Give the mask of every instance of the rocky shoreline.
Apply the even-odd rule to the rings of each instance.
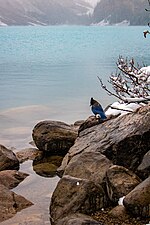
[[[52,225],[90,225],[124,224],[129,225],[131,224],[144,225],[148,223],[150,219],[150,122],[150,104],[139,109],[132,113],[116,117],[111,117],[104,121],[99,121],[94,117],[90,117],[85,121],[79,121],[72,125],[68,125],[62,122],[54,121],[42,121],[36,125],[33,130],[33,139],[37,148],[15,154],[0,144],[0,187],[1,192],[0,196],[1,200],[0,208],[1,214],[1,221],[6,220],[22,209],[33,204],[21,196],[18,196],[9,189],[15,186],[25,178],[28,174],[22,174],[18,171],[19,167],[19,163],[29,159],[33,160],[33,165],[36,172],[45,176],[53,176],[53,173],[57,173],[61,178],[52,196],[50,204],[50,219]],[[118,201],[123,197],[122,204],[118,206]],[[7,190],[8,199],[3,197]],[[19,200],[23,198],[23,203]],[[9,202],[12,198],[12,203]],[[40,162],[42,166],[39,166]]]
[[[1,222],[14,216],[15,214],[23,209],[28,207],[32,205],[32,202],[29,201],[22,196],[18,195],[12,191],[10,190],[15,187],[29,175],[18,171],[19,167],[19,161],[14,153],[10,150],[1,145],[0,146],[0,222]]]
[[[89,126],[80,132],[79,135],[74,144],[64,158],[61,167],[57,170],[62,177],[57,186],[53,194],[50,207],[50,211],[52,224],[62,225],[65,224],[86,224],[86,219],[83,219],[81,214],[91,215],[91,213],[95,213],[103,209],[106,210],[110,207],[113,208],[114,213],[120,198],[124,197],[122,206],[120,208],[117,212],[118,218],[125,223],[126,214],[132,218],[138,218],[146,224],[149,220],[150,214],[150,179],[149,175],[150,167],[150,115],[150,105],[138,109],[135,112],[109,120],[97,125]],[[87,224],[97,224],[97,222],[91,218],[90,220]],[[105,221],[99,220],[99,224],[105,224]],[[80,216],[76,215],[80,212]],[[113,214],[111,209],[111,214]],[[87,220],[89,221],[89,216]]]

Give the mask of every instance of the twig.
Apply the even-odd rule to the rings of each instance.
[[[103,83],[99,76],[97,76],[102,88],[107,92],[109,93],[109,95],[115,96],[117,98],[121,100],[123,99],[119,96],[113,93],[107,89],[107,88]]]

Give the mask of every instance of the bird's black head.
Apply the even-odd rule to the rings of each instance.
[[[96,101],[92,98],[94,97],[91,97],[90,104],[91,107],[94,103]]]

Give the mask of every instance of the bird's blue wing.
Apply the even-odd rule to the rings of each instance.
[[[103,109],[100,105],[98,106],[92,106],[92,111],[95,115],[98,114],[100,115],[101,119],[106,119],[107,118]]]

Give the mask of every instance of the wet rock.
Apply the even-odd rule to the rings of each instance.
[[[137,171],[136,171],[139,176],[143,179],[145,179],[150,176],[150,149],[144,156],[142,161],[138,168],[137,167]]]
[[[127,211],[129,211],[132,215],[140,217],[150,217],[150,177],[149,177],[137,186],[124,198],[123,203]]]
[[[90,128],[84,130],[84,131],[80,132],[79,136],[76,140],[74,145],[72,146],[67,154],[64,158],[61,169],[64,170],[71,159],[78,154],[80,154],[83,152],[99,152],[103,154],[110,160],[112,160],[113,164],[119,165],[135,171],[140,164],[144,155],[149,151],[150,147],[150,127],[149,123],[150,119],[150,105],[145,106],[139,109],[135,112],[122,116],[116,118],[111,120],[108,120],[103,123]]]
[[[69,214],[79,213],[88,214],[92,212],[100,209],[104,207],[106,202],[105,195],[103,189],[100,185],[98,186],[97,186],[92,182],[86,179],[82,179],[73,177],[66,175],[60,180],[54,192],[51,200],[50,211],[51,218],[55,225],[56,223],[57,225],[57,221],[65,217]]]
[[[32,205],[34,205],[29,201],[25,199],[25,198],[21,196],[16,194],[8,189],[8,188],[1,184],[0,185],[0,222],[1,222],[12,217],[13,216],[18,212],[21,210],[26,208]]]
[[[114,165],[107,170],[106,175],[106,183],[108,195],[109,199],[114,203],[118,203],[119,198],[124,196],[126,195],[132,190],[141,182],[140,178],[131,171],[121,166]]]
[[[77,214],[72,214],[67,216],[67,217],[64,218],[59,220],[57,223],[57,225],[103,225],[103,224],[98,222],[91,217],[90,216],[79,213],[75,213]]]
[[[98,185],[103,183],[103,179],[105,178],[106,174],[106,172],[112,164],[110,160],[105,157],[105,156],[98,152],[85,152],[73,157],[66,168],[64,174],[79,178],[86,179],[93,181],[94,183]]]
[[[21,182],[29,175],[25,173],[24,173],[14,170],[7,170],[3,171],[0,171],[0,184],[5,186],[9,189],[11,189],[15,187]]]
[[[59,156],[51,156],[43,155],[43,157],[39,157],[34,160],[33,161],[33,170],[39,175],[45,177],[52,177],[56,176],[56,173],[58,168],[61,164],[63,157]]]
[[[14,171],[14,169],[18,170],[19,168],[19,162],[15,154],[10,150],[5,147],[6,146],[0,145],[0,171],[5,170],[9,170],[13,169]]]
[[[50,153],[53,155],[60,155],[64,156],[68,151],[73,144],[77,136],[77,131],[74,130],[71,126],[66,124],[62,122],[56,121],[44,121],[39,123],[34,127],[32,137],[33,135],[33,139],[37,147],[40,151],[45,151]]]

